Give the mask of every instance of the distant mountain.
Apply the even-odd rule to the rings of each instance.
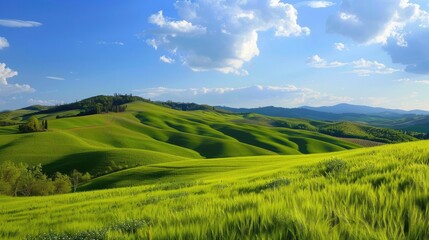
[[[379,108],[346,104],[340,104],[335,106],[325,107],[312,107],[290,108],[274,107],[272,106],[256,108],[235,108],[220,106],[215,107],[216,109],[235,113],[255,113],[269,116],[280,117],[307,119],[325,121],[348,121],[367,124],[374,126],[391,128],[409,131],[413,131],[426,133],[429,132],[429,112],[420,110],[407,111],[403,110]]]
[[[309,109],[301,108],[286,108],[270,106],[257,108],[234,108],[222,106],[217,106],[216,109],[221,110],[225,110],[234,113],[255,113],[270,116],[279,117],[296,118],[318,120],[323,120],[334,121],[341,120],[341,116],[337,114],[326,112],[317,111]]]
[[[378,107],[372,107],[360,105],[355,105],[343,103],[338,105],[330,106],[316,107],[304,106],[300,108],[316,111],[329,113],[342,114],[348,113],[361,114],[381,116],[387,116],[411,114],[416,115],[429,115],[429,111],[417,110],[413,110],[409,111],[397,109],[390,109]]]

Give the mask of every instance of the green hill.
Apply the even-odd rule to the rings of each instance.
[[[357,138],[376,141],[381,142],[389,143],[393,143],[411,141],[415,140],[415,138],[411,136],[407,135],[400,131],[392,129],[374,127],[347,122],[338,123],[327,125],[320,128],[320,132],[334,136],[342,137],[346,137]]]
[[[226,239],[429,239],[429,233],[429,159],[428,141],[422,141],[332,153],[280,156],[258,156],[233,158],[185,160],[153,164],[121,171],[96,178],[81,188],[86,190],[104,188],[135,186],[131,187],[53,196],[24,198],[0,197],[0,239]]]
[[[135,166],[142,166],[155,161],[163,162],[186,158],[198,159],[203,158],[236,157],[241,156],[307,154],[346,150],[359,147],[359,145],[316,132],[302,129],[292,129],[273,124],[255,120],[255,116],[220,113],[212,110],[182,111],[177,110],[157,104],[139,101],[126,104],[125,112],[114,112],[71,117],[56,117],[67,112],[80,112],[79,109],[56,107],[61,112],[55,112],[51,108],[37,112],[32,110],[20,110],[16,112],[10,112],[8,116],[18,120],[30,115],[49,122],[49,130],[45,132],[18,134],[16,125],[0,127],[0,161],[7,161],[24,162],[31,165],[42,163],[49,174],[57,171],[68,172],[75,168],[82,171],[88,171],[94,175],[102,175],[117,169],[127,168]],[[278,119],[269,121],[279,122]]]

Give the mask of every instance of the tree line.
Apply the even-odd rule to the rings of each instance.
[[[194,103],[185,103],[169,101],[165,101],[167,102],[158,102],[160,105],[169,107],[176,110],[187,111],[206,110],[215,110],[215,108],[211,106],[207,105],[203,105]]]
[[[90,180],[92,176],[88,173],[82,173],[74,169],[69,175],[57,172],[52,177],[48,177],[45,173],[43,173],[41,164],[31,167],[22,163],[4,162],[0,166],[0,194],[11,196],[44,196],[48,195],[68,193],[72,191],[76,192],[78,186]]]
[[[114,96],[109,96],[101,95],[85,99],[74,103],[59,105],[40,112],[41,113],[52,113],[62,111],[80,109],[81,113],[77,114],[81,116],[86,115],[113,112],[124,112],[127,106],[124,104],[136,101],[149,101],[140,97],[129,94],[114,94]]]

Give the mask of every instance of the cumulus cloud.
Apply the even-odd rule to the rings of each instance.
[[[0,96],[5,96],[14,94],[18,93],[29,92],[34,92],[34,89],[29,86],[30,85],[24,84],[10,84],[8,81],[9,78],[12,78],[18,75],[18,72],[14,71],[9,68],[6,67],[6,64],[2,63],[0,63]]]
[[[334,43],[334,48],[339,51],[342,51],[347,50],[347,49],[344,43],[338,42],[340,43]]]
[[[307,63],[310,67],[317,68],[334,68],[346,66],[352,67],[351,72],[356,74],[360,76],[369,76],[373,74],[391,74],[400,70],[388,67],[383,64],[376,61],[372,61],[362,58],[358,60],[351,62],[344,62],[334,61],[330,62],[322,58],[318,55],[314,55],[307,59]]]
[[[298,12],[292,5],[276,0],[235,0],[229,1],[207,0],[180,0],[175,3],[175,7],[179,14],[180,21],[166,17],[162,10],[151,16],[148,21],[158,27],[150,32],[151,36],[146,42],[155,49],[162,48],[174,54],[184,65],[189,67],[194,71],[204,71],[213,70],[228,74],[246,75],[247,73],[243,68],[244,63],[259,55],[258,38],[260,32],[274,30],[275,36],[285,37],[306,35],[310,33],[309,29],[298,24]]]
[[[160,61],[161,61],[168,64],[172,64],[176,61],[174,59],[167,57],[163,55],[163,56],[160,57]]]
[[[334,2],[326,1],[303,1],[305,2],[301,2],[295,5],[300,6],[307,6],[311,8],[325,8],[330,7],[335,5],[335,3]]]
[[[406,25],[410,23],[417,22],[424,24],[425,11],[421,10],[419,5],[411,3],[407,0],[342,0],[339,11],[335,14],[329,17],[327,23],[327,28],[328,32],[337,33],[351,38],[357,42],[362,43],[379,43],[386,44],[389,38],[395,38],[399,44],[405,44],[403,41],[403,30]]]
[[[9,47],[9,43],[6,38],[2,37],[0,37],[0,50],[4,49],[5,48]]]
[[[19,28],[28,27],[38,27],[42,25],[42,23],[33,21],[28,21],[12,19],[0,19],[0,26],[7,27]]]
[[[370,61],[362,58],[360,59],[352,62],[352,63],[354,70],[351,71],[361,76],[369,76],[373,74],[391,74],[400,70],[392,68],[387,67],[383,64],[376,61]]]
[[[327,19],[327,32],[336,33],[349,37],[359,43],[372,44],[376,43],[381,44],[391,57],[394,63],[400,63],[406,66],[405,71],[420,74],[429,74],[429,52],[425,50],[429,48],[429,42],[421,39],[429,39],[429,13],[421,8],[418,4],[409,2],[409,0],[343,0],[338,11]]]
[[[307,64],[312,67],[317,68],[334,68],[344,66],[348,64],[346,63],[345,63],[337,61],[328,62],[328,61],[322,58],[319,55],[315,55],[310,57],[307,59]]]
[[[321,105],[332,104],[340,102],[349,102],[352,98],[334,96],[307,88],[300,88],[293,85],[283,86],[258,86],[253,86],[237,88],[189,88],[185,89],[165,88],[161,87],[157,88],[151,88],[135,90],[137,94],[153,100],[166,101],[168,100],[184,102],[195,102],[203,104],[218,105],[223,105],[235,107],[255,107],[271,105],[289,107],[295,107],[305,105]]]
[[[393,62],[402,64],[406,66],[405,71],[413,73],[422,74],[429,74],[429,41],[426,40],[429,39],[429,28],[425,28],[418,31],[408,35],[404,37],[405,41],[407,42],[407,46],[402,46],[398,45],[393,41],[389,41],[387,45],[384,48],[391,57]]]
[[[46,76],[47,79],[53,80],[64,81],[65,79],[66,78],[60,77],[50,76]]]

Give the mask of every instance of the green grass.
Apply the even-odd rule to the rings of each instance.
[[[394,143],[412,141],[417,140],[413,137],[405,134],[400,131],[386,128],[380,128],[348,122],[341,122],[323,126],[320,130],[320,132],[331,135],[339,137],[359,138],[362,139],[369,140],[386,143]]]
[[[21,239],[25,238],[48,239],[62,238],[73,239],[267,239],[429,239],[429,154],[428,141],[422,141],[331,153],[283,156],[263,156],[211,159],[194,159],[153,164],[121,171],[96,178],[81,188],[87,190],[100,188],[125,187],[121,188],[45,197],[20,198],[0,197],[0,239]]]
[[[213,111],[199,111],[183,112],[144,102],[129,103],[126,112],[56,119],[57,112],[36,115],[49,121],[49,132],[17,134],[17,126],[0,127],[0,161],[24,162],[31,165],[42,163],[45,171],[51,174],[56,171],[69,172],[74,168],[82,172],[88,171],[96,177],[79,188],[80,193],[43,197],[16,198],[0,196],[0,239],[277,239],[429,239],[429,142],[425,141],[358,149],[360,145],[317,132],[328,123],[294,119],[272,118],[254,114],[226,114]],[[329,131],[345,131],[367,139],[377,135],[386,140],[396,133],[347,123],[329,123]],[[2,114],[2,120],[22,121],[33,110],[21,110]],[[68,111],[59,114],[71,115],[76,112]]]
[[[17,126],[0,127],[0,162],[7,161],[23,162],[32,165],[42,163],[50,175],[55,171],[70,172],[74,168],[94,174],[101,175],[113,171],[112,162],[121,161],[116,165],[122,165],[119,169],[137,166],[144,166],[156,159],[159,163],[186,158],[194,159],[249,156],[305,154],[347,150],[361,147],[358,145],[312,131],[302,130],[295,130],[267,124],[265,117],[261,116],[226,114],[213,111],[198,111],[184,112],[145,102],[129,103],[126,113],[114,113],[55,119],[57,115],[71,114],[72,111],[33,115],[43,119],[48,119],[49,131],[39,133],[17,134]],[[20,114],[36,113],[30,109],[6,113],[15,119],[26,118]]]

